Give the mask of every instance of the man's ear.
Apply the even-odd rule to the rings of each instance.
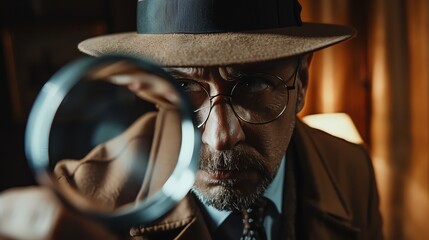
[[[307,90],[309,77],[309,67],[312,59],[313,53],[309,53],[304,55],[300,57],[301,59],[301,68],[299,69],[297,83],[297,94],[296,109],[296,113],[299,113],[303,108],[305,104],[305,98]]]

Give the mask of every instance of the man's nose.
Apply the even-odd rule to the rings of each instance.
[[[224,150],[229,150],[245,139],[245,136],[239,120],[235,115],[232,108],[228,101],[226,97],[218,96],[212,99],[212,108],[209,117],[206,122],[203,130],[202,139],[203,143],[208,145],[215,150],[221,151]]]

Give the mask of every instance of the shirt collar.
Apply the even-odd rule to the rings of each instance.
[[[283,186],[284,181],[285,165],[285,161],[286,161],[285,157],[283,157],[277,173],[275,177],[264,193],[264,197],[268,198],[269,199],[274,203],[278,211],[281,215],[282,211],[282,206]]]
[[[282,206],[283,186],[285,170],[285,164],[286,160],[284,156],[283,158],[278,171],[275,177],[264,193],[263,195],[274,203],[277,209],[280,214],[282,213]],[[220,225],[229,215],[232,211],[222,211],[215,208],[209,205],[203,204],[206,209],[208,214],[213,221],[216,227],[220,226]]]

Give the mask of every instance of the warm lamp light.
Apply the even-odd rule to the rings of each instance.
[[[342,113],[325,113],[321,114],[316,114],[304,116],[302,119],[305,123],[314,128],[316,128],[335,136],[357,144],[362,144],[363,141],[358,131],[349,115]]]

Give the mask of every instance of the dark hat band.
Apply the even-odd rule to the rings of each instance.
[[[302,24],[300,16],[301,10],[301,6],[297,0],[139,0],[137,10],[137,32],[146,34],[193,33],[233,32],[299,26]]]

